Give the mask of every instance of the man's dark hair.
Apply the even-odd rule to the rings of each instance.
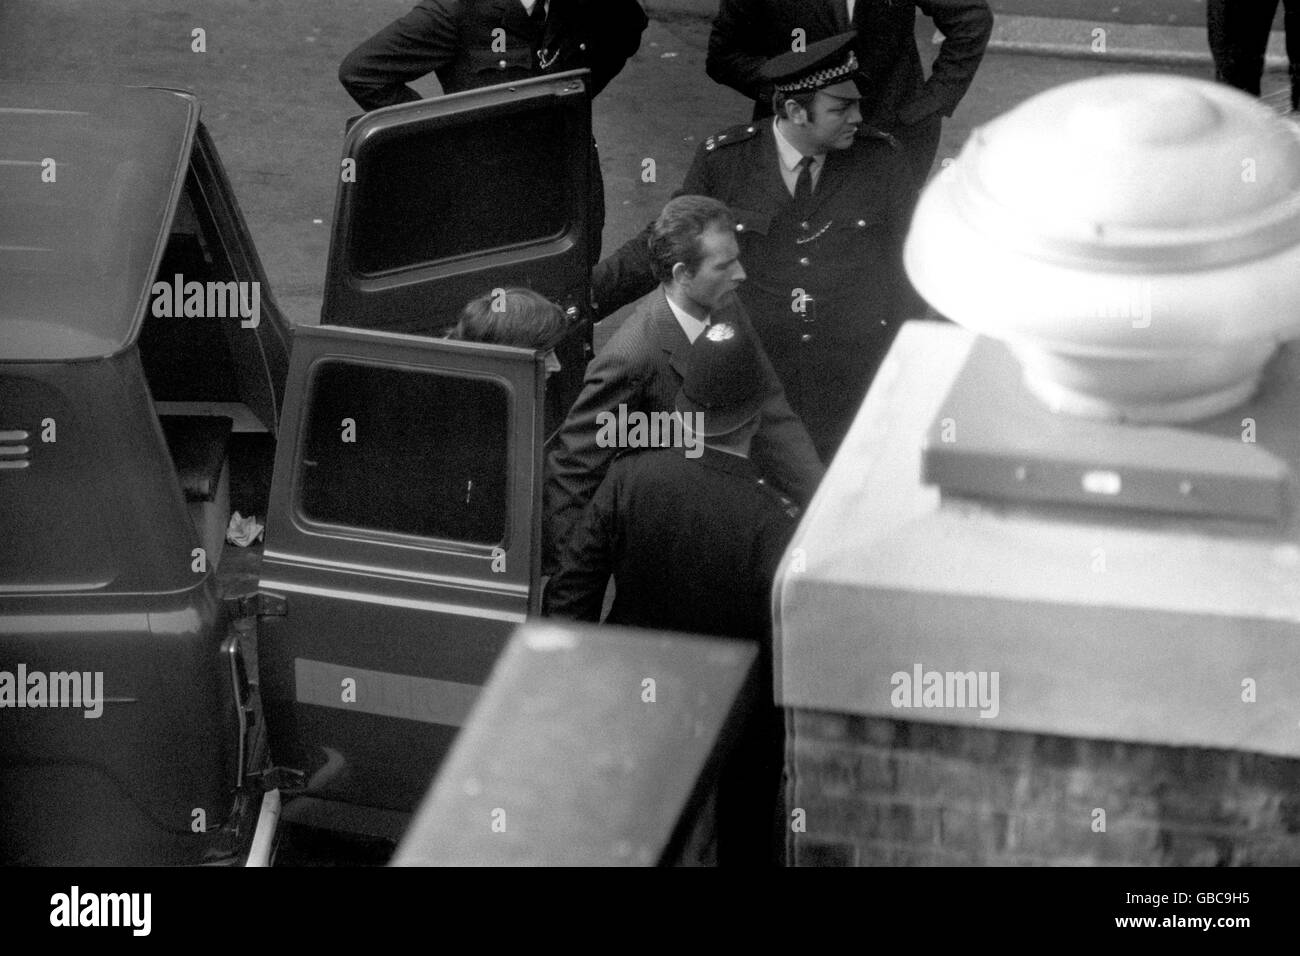
[[[810,121],[816,121],[816,113],[814,107],[817,90],[807,92],[774,92],[772,96],[772,105],[774,113],[781,118],[786,118],[785,105],[786,101],[793,101],[805,110]]]
[[[536,292],[525,288],[512,287],[491,290],[466,304],[455,327],[447,336],[452,339],[537,349],[552,347],[566,329],[567,321],[560,307]]]
[[[653,225],[649,243],[651,270],[655,279],[660,282],[671,282],[673,267],[680,261],[692,275],[697,270],[703,258],[703,250],[699,239],[708,228],[715,225],[724,230],[735,230],[734,220],[727,206],[716,199],[697,195],[678,196],[668,202]]]

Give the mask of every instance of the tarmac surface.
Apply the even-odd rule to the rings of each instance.
[[[0,80],[119,83],[182,87],[195,92],[231,179],[280,306],[295,323],[318,322],[344,121],[358,110],[336,80],[337,64],[356,43],[411,7],[411,0],[275,0],[197,0],[181,9],[171,0],[10,0],[0,5]],[[749,118],[747,100],[708,79],[703,70],[710,20],[688,11],[716,7],[716,0],[649,0],[653,19],[638,53],[594,105],[594,125],[605,176],[608,211],[604,247],[609,252],[651,218],[682,180],[697,144],[715,131]],[[1204,44],[1203,0],[1050,0],[994,0],[999,32],[969,94],[945,126],[938,159],[956,156],[971,130],[1048,87],[1098,74],[1142,70],[1212,76]],[[932,22],[918,16],[918,35],[927,64],[936,50]],[[657,182],[643,184],[640,175],[644,158],[656,160]],[[1107,53],[1095,52],[1092,31],[1099,26],[1107,31]],[[205,30],[206,52],[192,51],[192,30]],[[437,94],[437,81],[432,76],[414,85],[423,93]],[[1266,76],[1275,100],[1286,75]],[[1165,26],[1126,27],[1124,19],[1154,22]],[[1049,9],[1069,18],[1031,16]],[[1136,64],[1124,54],[1136,50],[1145,60]],[[1057,55],[1038,55],[1055,43]]]

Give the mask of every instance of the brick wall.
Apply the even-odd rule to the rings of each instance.
[[[1134,744],[796,710],[789,735],[787,807],[804,809],[806,832],[791,832],[788,850],[794,865],[1100,864],[1105,865],[1300,865],[1300,761],[1227,751]],[[1104,832],[1094,829],[1102,822],[1095,811],[1104,810]]]

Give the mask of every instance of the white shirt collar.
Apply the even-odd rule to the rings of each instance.
[[[802,153],[785,138],[780,129],[778,120],[774,117],[773,122],[774,136],[780,160],[785,169],[789,173],[794,173],[803,157]],[[814,154],[815,166],[819,166],[826,154]]]
[[[679,325],[692,345],[702,332],[711,324],[709,320],[702,321],[690,315],[676,305],[670,296],[665,292],[665,297]]]

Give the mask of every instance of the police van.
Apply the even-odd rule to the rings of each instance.
[[[343,832],[395,837],[429,784],[514,626],[538,610],[543,446],[580,386],[589,337],[586,197],[591,145],[589,92],[576,72],[370,112],[346,133],[320,325],[290,327],[278,309],[195,96],[172,89],[0,84],[0,475],[0,862],[7,864],[266,864],[274,852],[277,817]],[[571,322],[557,348],[564,368],[547,386],[542,351],[440,339],[469,298],[510,285],[530,286],[563,306]]]

